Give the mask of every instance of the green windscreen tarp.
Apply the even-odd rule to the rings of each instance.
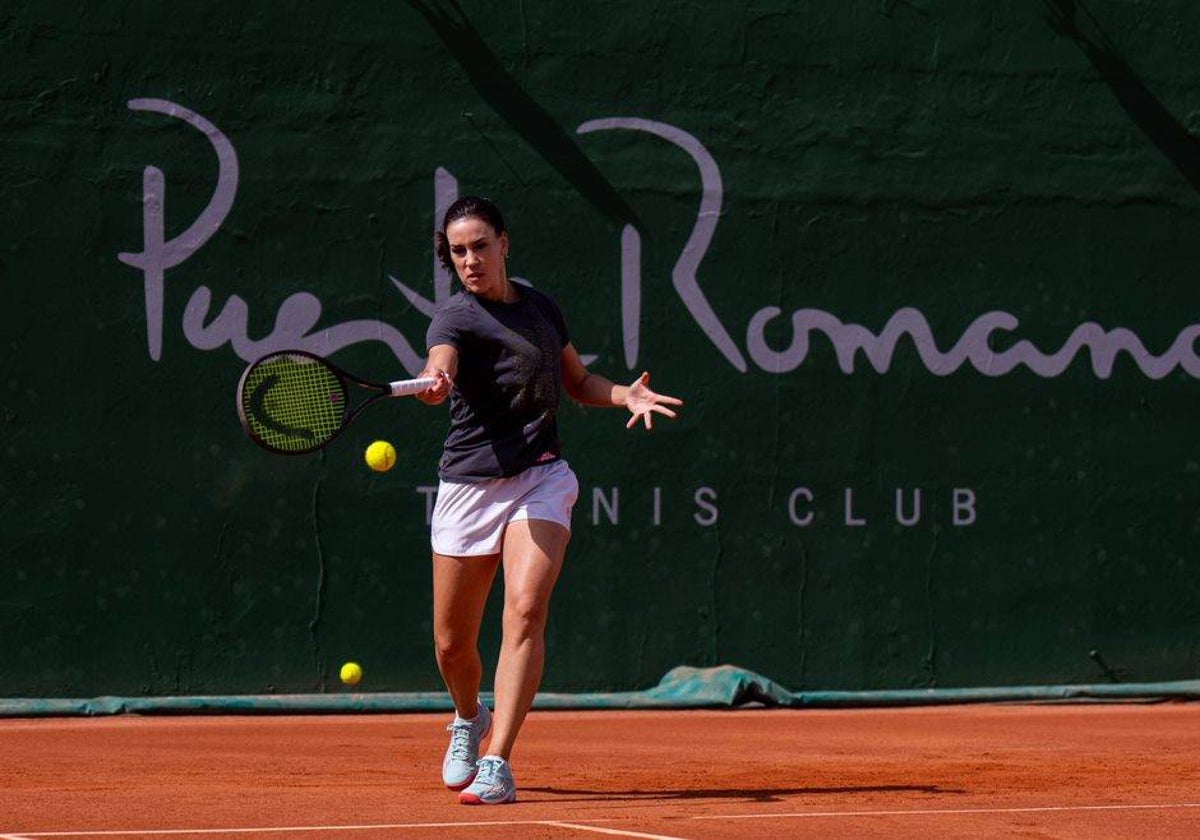
[[[1015,686],[986,688],[893,690],[865,692],[794,692],[763,676],[732,666],[705,668],[681,666],[669,671],[655,687],[640,691],[571,694],[541,693],[535,698],[534,709],[672,709],[733,708],[750,705],[799,709],[915,706],[1007,702],[1147,702],[1173,700],[1200,701],[1200,680],[1158,683],[1057,686]],[[0,699],[0,717],[93,716],[123,714],[265,714],[378,713],[452,711],[453,705],[446,693],[345,693],[330,694],[229,696],[101,697],[86,699]],[[485,693],[482,698],[490,704],[492,695]]]

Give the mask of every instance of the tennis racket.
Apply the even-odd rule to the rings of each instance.
[[[269,354],[252,363],[243,373],[237,386],[237,409],[242,425],[253,442],[273,453],[294,455],[312,452],[328,444],[369,405],[383,398],[414,394],[429,388],[437,381],[432,378],[409,379],[383,384],[364,381],[347,373],[320,356],[301,350],[286,350]],[[350,406],[350,384],[373,393],[354,407]]]

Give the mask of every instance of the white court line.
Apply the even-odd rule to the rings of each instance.
[[[553,821],[546,821],[539,824],[604,834],[638,838],[647,838],[651,840],[685,840],[683,838],[672,836],[606,828],[595,826]]]
[[[82,830],[67,830],[36,832],[25,832],[21,835],[11,835],[18,840],[30,840],[34,838],[67,837],[148,836],[245,834],[266,833],[360,831],[399,829],[471,827],[488,827],[545,824],[540,820],[511,820],[506,821],[450,822],[371,824],[349,825],[283,826],[176,829]],[[10,835],[0,835],[1,840]]]
[[[1064,812],[1171,809],[1191,809],[1200,808],[1200,803],[1163,803],[1159,804],[1127,804],[1060,806],[1041,806],[994,808],[932,809],[808,812],[692,816],[687,819],[698,820],[774,819],[785,818],[817,818],[871,816],[919,816]]]
[[[246,827],[179,829],[157,829],[50,831],[0,834],[0,840],[31,840],[35,838],[143,836],[215,835],[385,830],[406,829],[505,827],[527,825],[543,825],[631,837],[681,840],[667,836],[604,828],[580,823],[617,822],[619,818],[606,818],[569,823],[547,820],[524,820],[460,822],[398,823],[386,824]],[[877,816],[938,816],[1037,813],[1157,810],[1200,809],[1200,803],[1159,803],[1155,804],[1124,804],[943,809],[905,809],[704,815],[681,818],[692,820],[783,819],[802,819]]]
[[[314,825],[306,826],[274,826],[178,829],[146,829],[66,830],[23,832],[19,835],[13,834],[0,834],[0,840],[33,840],[37,838],[76,837],[161,836],[287,833],[388,830],[399,829],[456,828],[502,827],[528,825],[554,825],[553,821],[541,820],[432,822],[416,823]],[[599,818],[588,822],[615,822],[618,818]]]

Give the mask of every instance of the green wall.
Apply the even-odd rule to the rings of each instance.
[[[671,665],[737,663],[800,691],[1183,679],[1200,677],[1198,394],[1200,315],[1200,7],[1184,0],[1143,3],[1012,0],[890,0],[718,3],[200,3],[0,4],[0,694],[7,696],[292,692],[331,689],[343,659],[364,662],[367,691],[439,689],[432,657],[426,510],[446,413],[405,399],[372,412],[318,457],[273,458],[243,438],[232,393],[245,361],[288,344],[312,348],[373,379],[416,373],[432,303],[450,292],[429,244],[435,216],[456,194],[486,193],[505,207],[513,237],[511,270],[561,301],[578,348],[615,380],[650,369],[658,388],[688,401],[680,421],[631,434],[617,412],[564,408],[565,449],[582,482],[573,540],[551,617],[546,688],[563,692],[652,685]],[[398,445],[400,465],[380,476],[363,466],[362,449],[378,437]],[[493,611],[483,640],[490,657],[499,633]]]

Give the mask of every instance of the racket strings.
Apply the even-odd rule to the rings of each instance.
[[[252,432],[265,444],[281,451],[300,452],[316,448],[334,437],[343,424],[348,397],[341,379],[319,360],[306,356],[282,354],[261,360],[247,375],[242,393],[243,411]]]

